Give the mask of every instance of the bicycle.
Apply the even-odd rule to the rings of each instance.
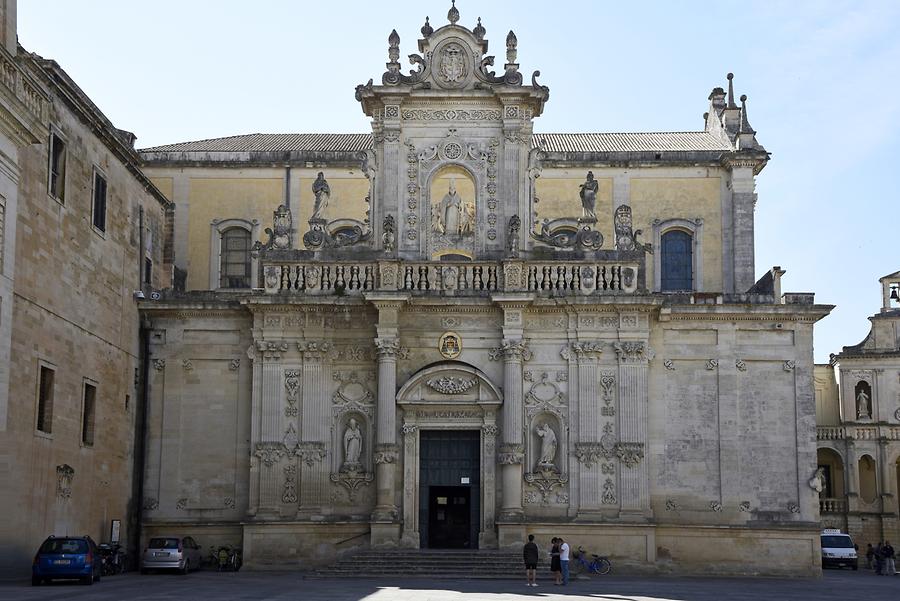
[[[576,565],[582,570],[593,574],[604,575],[608,574],[611,570],[612,565],[608,557],[602,556],[595,554],[591,554],[592,559],[589,563],[585,558],[587,553],[582,546],[579,546],[577,551],[573,552],[573,556],[577,561]]]

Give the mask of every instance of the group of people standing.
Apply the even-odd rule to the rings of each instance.
[[[868,569],[874,569],[876,575],[895,575],[895,550],[887,539],[885,542],[878,542],[875,547],[870,542],[867,547],[866,554],[867,565]]]
[[[550,556],[550,569],[554,576],[554,584],[564,586],[569,583],[569,567],[570,549],[568,544],[560,537],[553,537],[551,541]],[[528,542],[524,545],[523,554],[526,572],[527,586],[537,587],[536,574],[540,553],[538,546],[534,541],[535,537],[533,534],[528,536]]]

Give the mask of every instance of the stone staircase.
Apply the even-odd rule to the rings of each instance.
[[[342,558],[330,566],[316,570],[309,577],[332,578],[364,578],[393,577],[443,579],[524,579],[524,565],[521,551],[511,550],[492,550],[382,549],[373,550],[368,549]],[[548,558],[542,558],[542,562],[538,564],[538,578],[549,578]]]

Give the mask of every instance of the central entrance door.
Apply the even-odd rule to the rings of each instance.
[[[420,432],[420,468],[419,489],[420,525],[420,545],[424,548],[444,548],[473,549],[477,548],[480,517],[480,432],[464,430],[425,430]]]

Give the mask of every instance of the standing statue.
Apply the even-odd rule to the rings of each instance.
[[[327,206],[330,198],[330,188],[324,176],[323,172],[319,172],[316,179],[311,186],[315,197],[315,201],[311,220],[315,220],[322,219],[322,214]]]
[[[345,461],[342,469],[347,470],[358,470],[360,467],[360,458],[362,447],[362,433],[355,418],[351,418],[345,431],[343,439]]]
[[[807,483],[812,489],[818,493],[820,493],[824,490],[825,486],[825,475],[823,467],[818,467],[814,474]]]
[[[450,179],[448,192],[443,198],[440,204],[443,230],[446,235],[460,235],[462,232],[462,227],[463,221],[462,217],[463,207],[462,200],[456,190],[455,179]]]
[[[521,221],[518,215],[514,215],[509,219],[507,233],[507,250],[510,257],[518,257],[519,251],[519,232],[521,225]]]
[[[868,403],[869,397],[865,392],[865,390],[861,389],[860,390],[856,397],[858,418],[870,418],[871,416]]]
[[[542,439],[541,444],[541,450],[538,462],[538,469],[555,469],[555,458],[557,450],[557,438],[555,433],[547,422],[535,429],[536,434]]]
[[[580,197],[582,202],[583,212],[583,219],[596,221],[596,214],[595,212],[596,200],[599,184],[594,178],[592,171],[588,171],[585,182],[580,185]]]

